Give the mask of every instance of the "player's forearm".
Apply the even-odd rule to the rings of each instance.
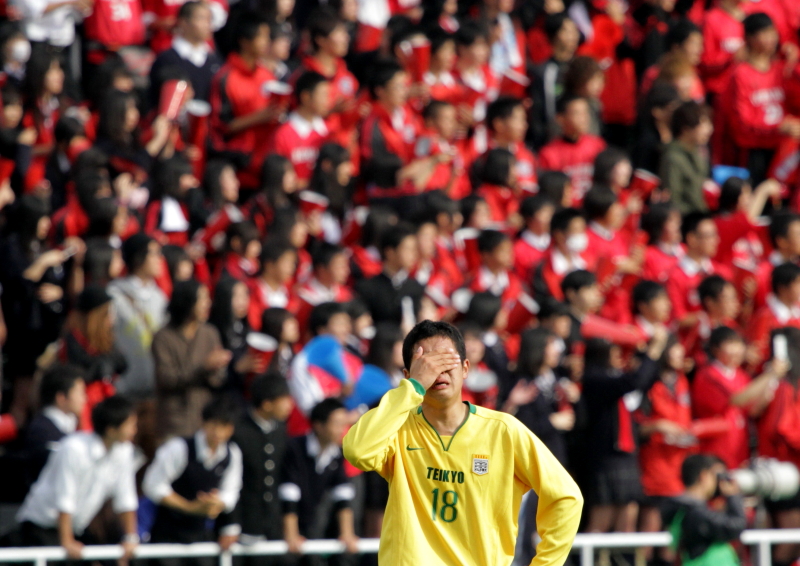
[[[75,541],[75,537],[73,529],[72,514],[61,512],[63,513],[59,513],[57,524],[57,528],[60,544],[63,546],[68,546],[68,544]]]
[[[414,380],[403,380],[398,387],[385,394],[378,406],[364,414],[349,431],[344,439],[343,446],[344,456],[355,466],[362,470],[367,471],[378,469],[386,459],[392,439],[407,420],[409,412],[421,404],[424,396],[424,388]]]
[[[348,507],[340,510],[337,515],[340,536],[344,537],[355,536],[353,511]]]

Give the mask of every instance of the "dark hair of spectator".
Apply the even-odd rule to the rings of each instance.
[[[230,337],[234,326],[237,322],[234,318],[232,304],[233,292],[236,285],[245,283],[228,276],[223,276],[215,287],[213,299],[208,322],[214,326],[218,331],[222,342],[222,346],[226,349],[231,349]],[[239,323],[247,325],[247,316]]]
[[[169,325],[174,328],[180,328],[194,317],[194,310],[198,300],[198,296],[201,285],[198,281],[191,279],[186,281],[178,281],[174,283],[172,295],[171,299],[168,305],[168,312],[170,316]]]
[[[626,161],[630,161],[629,155],[624,151],[618,148],[611,147],[604,150],[597,155],[594,162],[594,171],[593,182],[597,185],[611,186],[611,183],[613,171],[619,163]]]
[[[83,136],[85,135],[83,124],[76,118],[68,116],[62,116],[56,123],[54,133],[56,143],[61,144],[68,143],[76,137]]]
[[[115,197],[102,197],[104,198],[95,199],[90,208],[85,211],[88,213],[90,223],[85,237],[110,237],[113,232],[115,219],[120,210],[120,205]]]
[[[515,161],[515,157],[509,150],[501,148],[495,148],[488,151],[475,165],[475,171],[479,184],[488,184],[503,187],[508,187]]]
[[[61,394],[66,396],[78,380],[84,380],[86,373],[82,368],[71,364],[56,364],[52,366],[43,374],[40,386],[40,403],[42,407],[47,407],[55,404],[57,396]]]
[[[116,53],[109,53],[105,61],[100,64],[89,81],[87,93],[95,108],[99,107],[107,93],[111,90],[116,81],[120,79],[128,79],[133,80],[133,76],[121,56]]]
[[[325,242],[318,242],[315,246],[312,255],[312,264],[314,268],[323,267],[328,267],[333,259],[337,256],[345,253],[345,249],[339,246]]]
[[[376,207],[371,208],[361,229],[361,235],[360,242],[363,247],[379,247],[384,233],[388,229],[398,224],[398,217],[396,212],[387,208]]]
[[[480,327],[482,332],[489,331],[494,325],[498,314],[502,308],[502,301],[500,297],[489,292],[481,292],[474,294],[470,301],[468,309],[464,317],[465,321],[471,322]]]
[[[546,195],[539,193],[534,196],[527,197],[522,201],[519,212],[525,221],[530,220],[541,210],[547,207],[555,207],[553,201]]]
[[[205,196],[212,205],[216,208],[220,208],[225,204],[222,193],[221,182],[221,176],[226,168],[235,169],[232,163],[223,159],[213,159],[207,163],[203,179],[203,187]]]
[[[522,107],[522,102],[517,98],[506,96],[501,96],[487,106],[485,122],[491,131],[495,130],[494,124],[496,120],[504,120],[510,118],[513,114],[516,108]]]
[[[618,201],[617,196],[608,186],[602,185],[596,185],[587,192],[584,198],[583,205],[584,211],[587,221],[595,221],[604,218],[613,205]]]
[[[238,238],[239,242],[240,250],[243,253],[251,242],[258,241],[260,236],[257,227],[250,221],[246,221],[236,222],[230,225],[226,231],[226,243],[228,251],[232,251],[232,243],[234,238]]]
[[[99,118],[97,129],[97,139],[107,139],[118,147],[128,148],[132,147],[136,141],[136,134],[125,130],[125,124],[128,108],[137,104],[134,94],[111,89],[104,96],[100,105]]]
[[[653,110],[658,109],[665,109],[673,105],[680,103],[680,96],[676,88],[673,84],[663,81],[657,80],[644,98],[639,112],[640,128],[646,125],[651,128],[655,128],[655,118],[653,115]]]
[[[195,0],[189,0],[180,6],[176,18],[179,20],[183,20],[187,21],[192,18],[196,10],[203,7],[208,8],[207,4],[203,2]]]
[[[608,370],[610,368],[611,356],[611,351],[614,346],[610,341],[602,338],[590,338],[586,340],[584,358],[585,367],[598,371]]]
[[[305,93],[313,94],[317,87],[323,83],[328,82],[328,79],[319,73],[314,71],[306,71],[298,78],[294,88],[294,94],[299,105],[302,100],[302,94]]]
[[[96,169],[92,170],[83,170],[75,179],[75,192],[81,205],[86,212],[90,211],[94,206],[97,193],[105,189],[109,189],[109,179],[107,170],[103,169]]]
[[[695,101],[687,101],[678,106],[673,113],[671,123],[671,130],[674,138],[679,138],[685,131],[697,128],[701,123],[703,119],[709,119],[710,111],[708,107]]]
[[[261,321],[262,322],[261,331],[265,334],[273,338],[279,343],[281,342],[285,323],[294,316],[288,309],[274,307],[263,310]]]
[[[227,396],[222,396],[224,397],[215,399],[206,404],[202,410],[202,419],[203,423],[216,423],[228,425],[235,424],[239,416],[239,408],[236,402],[231,398]]]
[[[309,16],[306,25],[311,43],[311,47],[314,52],[318,51],[319,47],[317,43],[317,38],[328,38],[333,32],[342,22],[336,10],[329,6],[324,5],[315,9]]]
[[[489,32],[485,25],[472,19],[463,23],[459,28],[455,35],[455,39],[457,46],[468,47],[472,46],[477,41],[482,39],[488,42],[489,36]]]
[[[274,401],[282,397],[290,396],[290,391],[285,378],[279,372],[269,372],[260,376],[256,377],[250,387],[250,400],[253,407],[260,408],[265,401]]]
[[[283,238],[270,237],[263,243],[260,258],[262,271],[266,266],[268,264],[273,264],[276,262],[287,253],[291,252],[296,255],[297,250],[290,242]]]
[[[469,225],[480,203],[486,203],[484,198],[476,194],[471,194],[460,200],[461,211],[463,219],[463,223],[465,226]]]
[[[351,187],[352,183],[344,186],[340,184],[336,170],[343,164],[349,161],[351,157],[349,151],[339,144],[330,142],[321,146],[316,163],[308,188],[313,191],[323,195],[329,200],[328,211],[337,216],[340,220],[344,218],[347,207],[351,199],[352,191]]]
[[[787,239],[792,224],[796,222],[800,222],[800,214],[788,211],[780,210],[773,213],[770,218],[769,232],[771,241],[773,248],[777,248],[777,239]]]
[[[737,177],[730,177],[722,185],[718,203],[717,213],[734,213],[737,209],[740,198],[743,191],[750,184],[747,180]]]
[[[596,284],[596,276],[592,273],[586,270],[577,270],[568,274],[561,282],[561,289],[565,296],[567,295],[568,291],[578,292],[582,289]]]
[[[641,228],[648,236],[648,244],[655,245],[660,241],[665,225],[671,214],[676,213],[678,210],[668,203],[655,203],[650,206],[649,210],[644,213],[641,218]]]
[[[748,38],[770,27],[774,27],[774,23],[770,17],[770,16],[762,12],[757,12],[751,14],[744,19],[743,23],[745,38]]]
[[[436,190],[424,193],[424,198],[425,206],[423,207],[417,220],[418,224],[430,223],[437,224],[439,215],[444,214],[451,220],[456,214],[460,214],[459,202],[453,199],[440,190]]]
[[[91,415],[92,426],[95,433],[102,437],[104,437],[108,429],[118,428],[135,413],[135,406],[130,400],[120,395],[116,395],[107,398],[94,406]]]
[[[558,34],[564,25],[564,23],[571,19],[565,11],[554,14],[548,14],[544,20],[544,30],[548,40],[552,44]]]
[[[422,116],[424,120],[435,120],[442,109],[453,106],[451,103],[446,101],[433,99],[426,105],[422,112]]]
[[[556,205],[560,207],[563,201],[563,197],[566,186],[571,182],[570,177],[561,171],[542,171],[539,176],[539,194],[549,197]]]
[[[429,35],[432,35],[440,33],[447,33],[439,27],[439,22],[440,18],[444,12],[444,7],[447,0],[429,0],[423,3],[424,11],[419,25],[422,30],[427,30]]]
[[[338,315],[345,314],[349,316],[345,304],[333,302],[328,302],[317,305],[313,308],[309,316],[308,327],[313,336],[318,336],[320,330],[326,328],[333,317]]]
[[[540,310],[538,314],[538,318],[540,322],[553,318],[558,318],[568,316],[570,316],[570,310],[569,306],[551,297],[545,297],[540,304]]]
[[[463,337],[456,327],[446,322],[425,320],[417,324],[408,334],[404,339],[403,348],[403,358],[405,369],[410,371],[411,363],[415,349],[420,342],[429,338],[440,337],[450,339],[462,362],[466,359],[466,349]]]
[[[700,303],[701,306],[705,307],[706,300],[713,300],[715,301],[719,299],[726,286],[731,284],[725,279],[718,275],[710,275],[703,279],[697,290]]]
[[[681,228],[684,243],[686,240],[688,235],[696,232],[703,221],[713,220],[710,214],[702,212],[693,212],[683,216]]]
[[[352,320],[354,321],[363,316],[371,314],[366,304],[361,300],[357,298],[349,301],[345,304],[347,311]]]
[[[383,234],[380,241],[380,249],[381,257],[385,259],[385,251],[388,249],[396,250],[402,243],[405,239],[416,234],[416,230],[410,224],[402,223],[395,226],[389,227],[386,230]]]
[[[493,253],[500,245],[509,240],[509,236],[497,230],[482,230],[477,239],[477,245],[479,253]]]
[[[377,98],[377,90],[385,88],[390,81],[399,73],[404,72],[403,68],[397,61],[389,59],[383,59],[376,62],[374,65],[370,80],[370,92],[373,98]]]
[[[777,295],[781,290],[794,284],[797,279],[800,278],[800,266],[792,262],[788,262],[774,268],[772,273],[771,282],[772,291]]]
[[[681,467],[681,479],[685,487],[690,487],[696,484],[700,479],[702,472],[709,470],[723,462],[717,457],[710,454],[692,454],[686,457]]]
[[[709,353],[713,356],[714,352],[724,344],[724,343],[734,341],[743,342],[742,336],[735,330],[727,326],[721,326],[712,330],[708,342],[707,346]]]
[[[570,93],[583,94],[588,83],[597,75],[603,73],[603,69],[594,57],[586,56],[577,56],[570,62],[564,77],[564,91]]]
[[[176,245],[168,244],[163,246],[162,247],[162,253],[164,257],[171,280],[175,281],[180,263],[187,261],[191,261],[185,249]]]
[[[284,180],[285,176],[293,167],[291,161],[285,157],[275,153],[272,153],[265,158],[261,171],[261,192],[265,195],[270,206],[275,210],[286,207],[292,203],[292,197],[286,194],[284,188]]]
[[[532,379],[539,376],[544,362],[546,346],[551,339],[556,337],[550,330],[540,327],[526,330],[521,334],[520,341],[520,350],[516,372],[518,375]]]
[[[582,218],[580,211],[574,208],[566,208],[556,212],[551,221],[551,234],[555,234],[556,232],[565,233],[568,231],[571,224],[575,219]]]
[[[181,178],[185,175],[193,175],[192,167],[186,158],[179,154],[177,154],[172,157],[158,162],[154,168],[153,179],[153,189],[150,196],[150,201],[167,197],[171,197],[180,201],[184,199],[185,195],[181,193]]]
[[[243,12],[240,13],[235,25],[231,28],[235,30],[234,34],[235,40],[234,44],[236,51],[241,52],[243,47],[242,43],[246,41],[252,41],[259,33],[262,26],[270,26],[268,20],[263,16],[256,12]]]
[[[123,260],[129,274],[135,273],[144,263],[149,252],[149,243],[156,241],[142,231],[133,235],[123,242],[122,249]]]
[[[22,92],[14,84],[8,83],[0,89],[0,97],[2,98],[4,106],[19,105],[23,105]]]
[[[660,372],[674,372],[675,368],[671,367],[671,357],[670,350],[680,343],[676,334],[670,333],[661,356],[658,361],[659,368]]]
[[[25,80],[23,92],[28,96],[27,104],[36,114],[40,114],[40,110],[38,110],[37,102],[45,93],[45,76],[55,63],[63,68],[61,58],[58,54],[46,49],[34,49],[25,67]]]
[[[92,283],[105,284],[109,283],[109,273],[111,265],[115,252],[115,248],[108,242],[108,238],[102,237],[93,237],[86,240],[86,250],[84,258],[83,268],[85,280]]]
[[[438,27],[438,20],[435,28],[427,33],[431,46],[431,54],[434,55],[447,44],[451,42],[455,45],[455,36]]]
[[[656,282],[648,280],[642,280],[633,288],[632,295],[632,301],[633,311],[635,314],[639,314],[639,304],[648,304],[655,299],[666,294],[666,290],[664,286]]]
[[[694,34],[702,34],[701,29],[695,24],[689,20],[684,18],[671,25],[670,28],[665,37],[665,49],[668,51],[672,49],[676,46],[681,46]]]
[[[389,375],[400,369],[394,366],[393,359],[394,348],[397,343],[403,341],[403,337],[401,329],[395,324],[385,322],[377,324],[374,338],[371,340],[368,353],[365,362],[373,365],[383,370]]]
[[[327,398],[322,401],[313,407],[310,414],[310,422],[313,423],[327,424],[332,414],[338,410],[345,409],[344,403],[335,398]]]
[[[566,93],[560,96],[556,102],[556,114],[561,115],[565,114],[568,110],[571,104],[577,101],[582,101],[586,102],[586,98],[580,95],[572,93]]]
[[[37,235],[39,220],[50,215],[50,208],[48,202],[41,198],[32,194],[27,194],[19,198],[19,203],[16,209],[15,219],[22,247],[28,257],[31,258],[39,252],[40,244]]]

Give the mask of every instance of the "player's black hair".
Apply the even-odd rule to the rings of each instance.
[[[693,212],[683,216],[681,229],[684,242],[686,241],[688,235],[696,232],[701,223],[707,220],[712,220],[712,216],[710,214],[702,212]]]
[[[309,316],[308,327],[314,336],[318,335],[320,329],[325,328],[330,322],[333,317],[342,314],[348,314],[345,304],[333,302],[325,302],[314,307]]]
[[[385,260],[385,250],[390,249],[396,250],[401,245],[402,241],[408,237],[416,234],[416,230],[411,225],[404,223],[403,223],[387,228],[380,240],[380,251],[381,255]]]
[[[572,291],[577,292],[582,289],[596,284],[596,276],[592,273],[586,270],[576,270],[565,276],[561,283],[561,289],[566,297],[568,291]]]
[[[335,398],[327,398],[315,405],[310,414],[310,423],[317,423],[326,424],[333,413],[337,410],[346,408],[342,402]]]
[[[698,287],[698,295],[701,306],[705,307],[706,300],[718,300],[725,287],[730,284],[726,279],[718,275],[711,275],[705,278],[704,278]]]
[[[314,268],[321,267],[327,267],[336,256],[344,253],[345,250],[341,247],[327,242],[319,242],[315,247],[312,256],[312,264]]]
[[[542,171],[539,175],[539,194],[549,197],[559,208],[563,200],[564,192],[566,187],[571,181],[570,177],[566,174],[560,171]]]
[[[294,88],[294,92],[297,102],[300,103],[303,92],[313,93],[318,86],[323,83],[328,82],[328,79],[319,73],[314,71],[306,71],[298,78]]]
[[[792,262],[788,262],[774,268],[771,279],[771,285],[773,293],[777,294],[780,290],[793,284],[800,276],[800,266]]]
[[[390,59],[383,59],[376,62],[372,69],[370,84],[370,91],[373,97],[377,98],[377,89],[385,87],[398,73],[404,72],[403,68],[397,61]]]
[[[477,239],[477,245],[479,253],[491,253],[503,243],[509,240],[509,236],[497,230],[482,230]]]
[[[707,346],[709,351],[713,356],[713,352],[727,342],[736,341],[743,342],[742,336],[735,330],[727,326],[720,326],[711,331]]]
[[[520,206],[520,214],[526,222],[532,218],[541,210],[549,206],[554,207],[555,205],[551,199],[546,195],[539,193],[534,196],[527,197],[523,200]]]
[[[455,34],[455,41],[458,46],[468,47],[472,45],[481,38],[488,42],[489,36],[489,32],[485,25],[473,20],[470,20],[463,23]]]
[[[565,208],[555,213],[551,221],[551,234],[555,234],[557,232],[566,233],[570,225],[576,218],[582,218],[580,211],[574,208]]]
[[[502,298],[489,292],[483,292],[474,294],[470,301],[468,309],[464,320],[473,322],[485,332],[491,329],[494,325],[495,320],[502,307]]]
[[[504,187],[508,185],[515,159],[514,155],[509,150],[502,148],[493,148],[488,151],[478,161],[475,165],[474,171],[477,177],[478,182]]]
[[[722,462],[718,457],[710,454],[691,454],[685,458],[681,467],[681,480],[686,488],[690,487],[698,482],[702,473],[716,466]]]
[[[598,185],[591,188],[585,195],[583,205],[584,211],[587,221],[593,221],[604,218],[613,205],[618,201],[617,197],[613,190],[606,186],[602,185]]]
[[[788,236],[791,225],[795,222],[800,222],[800,217],[797,213],[780,210],[775,212],[771,215],[769,230],[770,238],[773,248],[777,248],[777,240],[780,238],[786,239]]]
[[[329,6],[324,5],[315,9],[308,18],[306,22],[306,29],[308,30],[312,48],[315,52],[319,49],[316,40],[319,38],[327,38],[342,22],[336,10]]]
[[[201,414],[203,424],[204,423],[212,422],[224,424],[233,424],[237,421],[239,414],[239,408],[236,402],[228,396],[224,396],[221,398],[216,398],[205,405]]]
[[[459,355],[462,362],[466,359],[466,350],[463,337],[456,327],[446,322],[425,320],[419,323],[409,332],[404,341],[402,350],[405,369],[410,370],[411,362],[416,347],[420,341],[435,337],[442,337],[450,339]]]
[[[40,402],[42,407],[54,405],[58,394],[67,395],[72,388],[79,379],[85,379],[86,373],[84,369],[73,364],[56,364],[48,369],[43,375],[40,387]]]
[[[670,28],[665,37],[665,47],[667,51],[671,50],[675,45],[681,45],[686,42],[691,35],[695,33],[700,34],[702,33],[700,28],[695,24],[689,20],[684,18],[674,23]]]
[[[576,101],[582,100],[587,101],[586,97],[573,93],[566,93],[559,97],[556,102],[556,115],[562,115],[568,111],[569,105]]]
[[[297,253],[296,249],[290,242],[283,238],[272,237],[268,239],[263,243],[260,257],[261,267],[262,271],[265,266],[276,262],[285,254],[289,252]]]
[[[108,429],[120,427],[130,416],[134,414],[135,408],[133,403],[128,399],[120,395],[115,395],[100,402],[93,408],[91,416],[93,431],[102,438]]]
[[[638,314],[639,312],[638,306],[643,303],[647,304],[659,297],[667,293],[664,286],[654,281],[646,280],[641,280],[634,288],[632,292],[632,299],[633,311]]]
[[[517,107],[522,107],[522,101],[517,98],[508,96],[501,96],[487,106],[485,121],[490,130],[494,131],[494,122],[499,119],[501,120],[510,118]]]
[[[290,396],[290,391],[285,378],[278,372],[269,372],[265,374],[257,377],[250,386],[250,400],[253,407],[258,408],[262,406],[265,401],[273,401],[281,397]]]
[[[544,20],[544,30],[549,42],[552,43],[566,21],[571,19],[565,10],[559,13],[547,15]]]
[[[664,226],[672,213],[677,212],[677,210],[673,205],[666,203],[655,203],[650,206],[649,210],[642,215],[641,222],[641,228],[648,236],[648,244],[655,245],[660,239],[664,230]]]

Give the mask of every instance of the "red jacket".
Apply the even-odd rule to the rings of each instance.
[[[225,244],[225,238],[226,232],[231,224],[240,222],[245,219],[243,213],[235,204],[227,203],[222,208],[211,215],[206,223],[206,225],[195,233],[192,239],[194,243],[203,245],[207,253],[220,252]]]
[[[701,60],[700,70],[706,89],[711,93],[718,95],[724,92],[729,82],[734,65],[734,55],[744,44],[744,31],[742,22],[736,19],[720,7],[715,7],[707,12],[703,28],[704,50]]]
[[[680,321],[688,314],[702,310],[697,289],[702,280],[708,275],[717,274],[731,281],[731,273],[728,268],[709,260],[703,266],[699,266],[686,255],[675,266],[669,274],[666,286],[672,305],[672,320]]]
[[[777,459],[786,462],[791,462],[796,466],[800,467],[800,399],[796,387],[786,380],[781,380],[772,400],[761,417],[758,424],[758,452],[760,456]]]
[[[297,313],[296,317],[300,326],[302,336],[306,328],[307,322],[313,308],[325,302],[334,302],[341,303],[348,302],[353,299],[353,293],[348,287],[340,285],[336,285],[332,288],[324,287],[313,275],[309,280],[298,288],[296,292],[296,309],[292,309]]]
[[[537,236],[526,229],[514,243],[515,273],[526,284],[531,284],[535,268],[546,256],[551,240],[549,233]]]
[[[686,456],[690,451],[688,447],[680,446],[668,441],[664,434],[656,432],[640,445],[639,457],[642,486],[646,495],[654,497],[658,496],[673,497],[683,493],[684,487],[681,478],[681,467]],[[691,424],[691,402],[688,379],[682,374],[678,374],[676,382],[671,387],[662,381],[657,381],[647,393],[647,398],[642,409],[642,413],[645,421],[654,422],[660,420],[669,420],[688,430]]]
[[[398,188],[390,181],[397,165],[403,166],[409,164],[414,158],[416,141],[419,131],[419,125],[417,117],[409,108],[401,107],[391,114],[381,104],[375,104],[371,112],[362,125],[360,142],[362,165],[367,184],[367,194],[373,198],[397,197],[416,194],[416,188],[408,181]]]
[[[774,329],[790,326],[800,329],[800,306],[789,307],[779,301],[774,295],[770,294],[766,299],[766,305],[758,310],[748,324],[748,341],[757,348],[761,356],[761,362],[769,358],[770,346],[770,334]]]
[[[785,116],[784,65],[781,61],[775,61],[766,73],[762,73],[745,62],[739,63],[733,71],[727,95],[730,101],[726,108],[733,140],[739,147],[748,149],[759,148],[774,149],[780,141],[779,126]]]
[[[550,142],[541,149],[539,156],[539,162],[542,169],[547,170],[561,171],[570,177],[574,193],[574,204],[579,205],[582,201],[585,194],[591,186],[594,172],[594,161],[597,155],[607,147],[604,140],[598,136],[587,134],[582,136],[575,142],[560,137]]]
[[[316,163],[319,150],[328,137],[329,132],[324,120],[316,117],[309,122],[294,111],[289,117],[287,121],[278,128],[275,134],[272,151],[289,159],[292,163],[298,178],[303,181],[310,181]]]
[[[694,379],[692,386],[692,411],[695,418],[711,418],[724,417],[728,423],[728,430],[722,434],[700,439],[700,452],[713,454],[721,458],[729,468],[733,469],[738,467],[749,458],[749,440],[747,426],[747,416],[744,410],[731,404],[730,398],[748,385],[750,378],[742,369],[728,370],[715,361],[699,369]]]
[[[145,28],[142,17],[142,6],[140,0],[98,0],[94,2],[92,14],[85,19],[84,24],[86,38],[97,42],[109,50],[115,50],[121,47],[143,44],[145,37]]]
[[[667,281],[669,274],[684,255],[684,251],[682,245],[677,245],[671,250],[659,245],[648,245],[645,251],[645,256],[642,271],[642,279],[654,281],[663,283]]]
[[[263,311],[268,308],[288,308],[292,299],[289,289],[286,285],[278,290],[274,290],[267,286],[260,277],[254,277],[246,281],[250,292],[250,302],[248,312],[248,322],[251,328],[256,331],[260,330],[262,325],[261,320]]]

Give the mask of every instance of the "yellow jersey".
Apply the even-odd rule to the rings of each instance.
[[[561,566],[567,557],[579,525],[583,499],[579,489],[569,474],[538,438],[513,416],[469,404],[467,418],[451,437],[441,437],[425,418],[421,406],[426,389],[413,379],[407,379],[385,395],[378,406],[361,417],[344,438],[343,450],[346,458],[362,471],[376,471],[389,482],[390,490],[380,540],[379,563],[384,566],[508,566],[513,561],[522,496],[532,488],[538,495],[537,528],[541,538],[532,566]]]

